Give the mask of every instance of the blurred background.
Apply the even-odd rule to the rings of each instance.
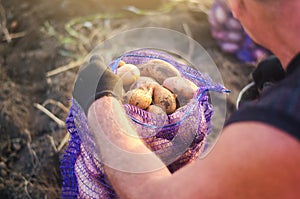
[[[203,46],[214,60],[222,74],[225,86],[233,92],[228,96],[227,109],[228,116],[234,111],[236,98],[240,89],[250,81],[250,75],[254,68],[255,63],[244,63],[231,54],[223,52],[212,36],[208,16],[213,0],[154,0],[150,1],[134,0],[6,0],[0,0],[0,134],[0,198],[60,198],[61,192],[61,177],[59,166],[68,138],[64,122],[67,116],[73,85],[77,71],[85,56],[99,43],[117,33],[134,28],[151,26],[167,28],[181,32],[193,38]]]

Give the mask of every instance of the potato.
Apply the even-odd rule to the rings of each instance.
[[[128,86],[136,81],[140,76],[140,72],[138,68],[134,65],[130,64],[124,64],[123,66],[119,67],[117,71],[117,75],[122,79],[124,87]]]
[[[165,79],[169,77],[180,76],[180,74],[178,70],[173,66],[167,62],[157,59],[153,59],[145,63],[138,66],[138,67],[140,70],[141,76],[145,76],[150,77],[154,79],[160,84],[162,84]]]
[[[192,99],[194,95],[198,88],[194,83],[189,80],[182,77],[169,77],[171,78],[167,78],[163,83],[163,86],[170,90],[171,91],[175,94],[186,99]]]
[[[120,60],[119,64],[118,62],[118,67],[124,66],[126,63],[122,60]]]
[[[169,114],[173,113],[176,109],[176,98],[174,94],[169,91],[169,90],[159,85],[158,85],[154,87],[153,96],[153,100],[154,104],[160,107],[164,110],[165,110],[167,114]]]
[[[153,78],[149,77],[146,77],[142,76],[140,77],[130,86],[130,90],[147,86],[151,84],[151,85],[153,84],[158,85],[158,84]]]
[[[175,115],[177,116],[175,117],[170,117],[170,121],[169,122],[170,124],[174,124],[181,120],[184,116],[184,114],[187,112],[185,111],[187,107],[185,104],[184,106],[182,106],[175,111],[174,114]]]
[[[159,115],[166,115],[166,113],[160,106],[154,105],[150,105],[147,109],[148,112],[153,113]]]
[[[149,90],[145,89],[137,89],[131,90],[126,93],[124,97],[124,102],[127,103],[128,103],[142,109],[147,109],[150,105],[152,102],[152,98],[153,90],[151,87]]]

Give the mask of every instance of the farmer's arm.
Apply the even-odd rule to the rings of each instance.
[[[88,115],[89,125],[94,133],[96,143],[99,147],[101,151],[101,159],[105,166],[105,171],[118,194],[122,198],[140,199],[146,196],[149,198],[158,198],[156,197],[152,197],[153,192],[146,192],[142,189],[144,184],[152,184],[153,188],[160,183],[162,179],[164,180],[171,176],[169,170],[165,167],[163,162],[153,153],[148,149],[138,137],[136,132],[132,127],[129,122],[122,106],[120,102],[113,97],[102,97],[93,103],[89,110]],[[149,154],[146,159],[135,158],[133,161],[128,154],[123,154],[127,151],[133,154]],[[127,171],[132,169],[134,173],[141,168],[148,171],[141,174],[121,172],[120,168]],[[109,163],[113,165],[117,165],[118,169],[115,169],[105,165],[105,163]],[[124,153],[114,150],[113,146],[119,147]],[[153,172],[147,172],[153,170],[153,168],[158,171]],[[112,141],[112,145],[108,145],[106,144]],[[156,168],[163,168],[159,170]]]
[[[199,160],[185,167],[172,175],[169,172],[166,167],[162,169],[148,173],[135,174],[118,171],[109,167],[105,167],[106,172],[113,186],[122,198],[215,198],[296,198],[300,193],[298,190],[300,174],[298,170],[300,164],[299,143],[288,135],[275,128],[260,123],[248,122],[246,123],[240,123],[231,125],[224,130],[220,139],[210,154],[202,160]],[[129,126],[127,118],[123,111],[120,103],[112,97],[103,97],[93,103],[89,111],[89,122],[96,136],[99,125],[105,130],[106,134],[111,140],[122,148],[132,152],[149,152],[140,140],[128,136],[123,133],[136,134],[134,130]],[[163,164],[153,153],[150,163],[154,165]],[[112,155],[99,144],[103,157]],[[96,137],[96,143],[100,141]],[[293,173],[296,175],[289,175]]]

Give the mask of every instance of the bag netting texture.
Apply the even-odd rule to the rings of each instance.
[[[212,37],[217,41],[217,43],[223,52],[229,53],[234,55],[240,60],[246,63],[254,63],[258,61],[271,54],[268,50],[261,46],[255,43],[249,36],[244,29],[241,24],[233,15],[230,9],[224,0],[215,0],[210,10],[209,15],[209,21],[211,28]]]
[[[181,73],[182,77],[188,79],[199,87],[193,98],[187,105],[164,118],[160,115],[157,115],[143,110],[129,104],[124,104],[125,111],[136,129],[141,138],[149,148],[159,156],[166,164],[171,172],[174,172],[193,160],[197,159],[199,155],[204,149],[206,137],[212,131],[212,122],[213,108],[209,101],[208,91],[225,92],[225,88],[221,85],[214,82],[207,76],[187,65],[180,62],[175,58],[166,52],[148,49],[142,49],[126,53],[114,61],[109,65],[113,71],[117,70],[118,63],[122,60],[127,63],[137,65],[145,63],[152,59],[159,59],[167,62],[174,66]],[[103,164],[96,154],[97,149],[92,134],[89,130],[86,116],[77,102],[73,99],[68,118],[66,121],[68,131],[71,136],[66,152],[61,163],[61,172],[63,177],[62,194],[62,198],[106,198],[104,199],[118,198],[109,181],[103,169]],[[183,152],[181,147],[177,148],[177,146],[186,146]]]

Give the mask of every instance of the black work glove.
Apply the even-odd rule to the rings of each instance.
[[[273,55],[271,56],[270,56],[259,63],[256,69],[253,73],[252,76],[255,83],[255,84],[259,90],[262,90],[265,85],[271,83],[271,84],[277,82],[281,80],[285,77],[285,73],[282,67],[281,63],[279,59]]]
[[[73,93],[74,98],[79,104],[83,109],[86,115],[91,104],[96,100],[104,96],[113,96],[119,99],[123,98],[122,97],[122,82],[117,75],[112,72],[110,68],[105,65],[103,60],[99,56],[95,55],[90,58],[89,63],[80,71],[75,82]]]
[[[268,87],[273,85],[277,82],[281,80],[285,77],[285,73],[280,62],[278,58],[273,55],[265,59],[260,62],[254,72],[252,73],[252,77],[254,81],[243,88],[238,97],[237,102],[237,109],[244,102],[255,100],[259,98],[261,92]]]

